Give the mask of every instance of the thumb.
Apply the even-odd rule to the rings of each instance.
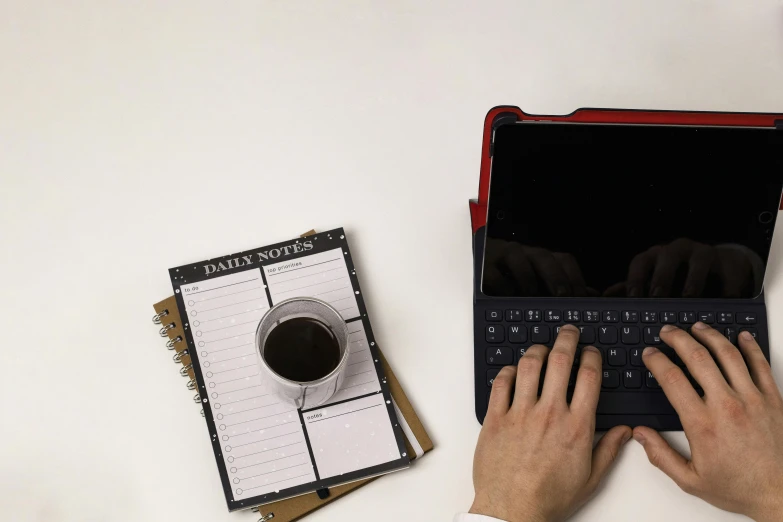
[[[670,446],[668,442],[655,430],[645,427],[636,427],[633,432],[634,439],[642,445],[650,462],[673,480],[680,488],[686,491],[691,490],[695,481],[696,475],[688,460]]]
[[[627,426],[616,426],[606,433],[593,450],[592,463],[592,471],[587,486],[590,492],[594,491],[612,466],[618,455],[621,447],[631,438],[632,430]]]

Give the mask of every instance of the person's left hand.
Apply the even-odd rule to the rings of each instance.
[[[633,431],[625,425],[609,430],[593,450],[596,411],[602,379],[601,353],[592,346],[583,350],[574,393],[570,406],[565,400],[580,331],[572,325],[562,327],[550,354],[547,346],[533,345],[520,360],[518,367],[504,367],[494,381],[488,410],[479,439],[474,459],[474,474],[475,499],[470,512],[494,517],[510,522],[557,522],[565,520],[590,498],[614,461],[622,445],[630,439]],[[548,363],[541,397],[537,396],[541,369],[548,358]],[[512,404],[510,396],[515,388]]]

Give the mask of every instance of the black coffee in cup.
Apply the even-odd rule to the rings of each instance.
[[[308,382],[320,379],[331,373],[340,363],[340,349],[339,342],[330,328],[319,320],[306,317],[295,317],[281,322],[269,331],[263,346],[263,358],[274,372],[287,379],[300,382]]]

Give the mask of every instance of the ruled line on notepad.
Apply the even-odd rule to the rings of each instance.
[[[239,470],[262,465],[267,463],[285,459],[304,454],[306,452],[302,452],[294,454],[274,459],[270,459],[270,460],[259,463],[241,467],[237,467],[236,469]]]
[[[253,309],[228,315],[206,320],[200,320],[200,323],[204,323],[223,319],[235,316],[263,310],[268,307],[264,306],[262,307]]]
[[[255,329],[253,330],[245,333],[237,334],[224,338],[213,340],[205,341],[205,343],[212,343],[221,341],[234,338],[241,336],[255,333]]]
[[[260,298],[259,296],[258,298],[254,298],[249,300],[237,302],[222,306],[213,308],[212,309],[198,310],[199,313],[205,313],[209,311],[212,311],[228,307],[234,306],[238,304],[242,304],[248,302],[258,301]],[[233,294],[228,294],[231,295],[235,295]],[[257,287],[260,288],[262,287]]]
[[[246,491],[259,488],[266,487],[270,485],[282,482],[285,482],[299,478],[312,475],[311,474],[310,472],[302,475],[297,476],[288,478],[278,481],[266,483],[262,485],[254,487],[246,488],[243,489],[243,491]]]
[[[234,349],[240,347],[250,345],[255,343],[253,342],[249,342],[251,343],[246,343],[227,348],[221,349],[222,350],[207,351],[207,355],[211,355],[211,354]],[[214,341],[209,341],[212,342],[216,342]]]
[[[224,373],[232,371],[235,371],[249,367],[253,367],[257,366],[255,362],[251,364],[234,368],[225,370],[217,371],[212,371],[210,372],[214,375]]]
[[[235,379],[233,379],[217,382],[219,381],[213,381],[217,384],[223,384],[236,381],[248,379],[252,377],[256,376],[260,373],[259,372],[255,372],[257,373],[253,374]]]
[[[369,381],[357,384],[343,388],[342,389],[337,392],[345,391],[345,390],[364,385],[373,383],[373,380],[372,380],[370,381]]]
[[[383,405],[381,404],[374,405],[346,412],[329,417],[324,418],[315,420],[310,422],[310,424],[332,419],[342,416],[350,414],[369,409],[381,406]]]
[[[224,406],[235,403],[262,397],[270,395],[271,394],[267,393],[265,394],[264,394],[247,398],[229,402],[221,402],[221,405]],[[228,392],[231,393],[233,392]]]
[[[282,291],[276,291],[276,294],[283,294],[297,291],[302,289],[320,285],[339,280],[344,279],[342,276],[337,278],[329,280],[324,281],[320,281],[316,283],[295,288],[290,290]],[[278,284],[280,283],[275,283]]]
[[[279,472],[285,470],[303,466],[304,465],[313,465],[309,462],[304,462],[306,463],[301,463],[296,465],[278,469],[252,476],[246,477],[239,477],[240,482],[245,480],[249,480],[261,476]]]
[[[323,262],[315,263],[311,265],[305,266],[284,271],[285,272],[279,272],[272,274],[267,274],[268,277],[271,277],[299,270],[308,268],[319,265],[324,264],[342,259],[343,258],[333,258],[335,259],[328,260]]]
[[[284,280],[277,281],[275,284],[281,284],[290,281],[303,278],[316,276],[317,275],[321,275],[335,270],[339,270],[341,267],[331,269],[321,272],[317,272],[313,274],[304,275],[291,278]],[[271,274],[274,275],[280,275],[278,274]]]
[[[214,297],[197,300],[196,302],[204,302],[204,301],[216,299],[230,296],[235,295],[249,291],[260,289],[264,289],[264,286],[258,286],[260,287],[256,287],[249,289],[244,290],[237,292]]]
[[[260,439],[255,441],[232,446],[233,449],[262,442],[279,438],[289,435],[291,435],[301,432],[297,429],[297,430],[283,434],[272,437],[269,437],[264,439]]]
[[[326,295],[326,294],[335,292],[349,287],[351,285],[344,285],[342,287],[324,292],[318,293],[313,295],[313,297],[322,295]]]
[[[305,441],[301,440],[296,442],[269,449],[240,456],[234,456],[235,460],[249,456],[260,454],[271,451],[274,451],[283,448],[299,444],[301,444]]]
[[[285,413],[287,412],[279,412],[277,413],[261,417],[239,422],[232,424],[227,424],[226,426],[228,427],[255,421],[277,416]]]
[[[217,328],[210,330],[201,330],[202,333],[210,333],[214,331],[217,331],[229,328],[231,328],[247,324],[256,323],[257,325],[258,321],[256,320],[252,320],[254,321],[248,321],[248,322],[232,324],[228,326]]]
[[[257,280],[260,278],[255,278],[239,282],[221,286],[210,289],[202,290],[201,291],[188,293],[187,296],[189,296],[212,291],[219,289],[237,285]]]
[[[279,405],[280,403],[281,402],[276,402],[271,404],[252,408],[250,408],[243,410],[224,414],[225,417],[232,415],[240,414],[243,413],[257,409],[261,409]]]

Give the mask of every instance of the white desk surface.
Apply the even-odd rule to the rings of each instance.
[[[408,471],[386,477],[312,515],[308,521],[446,521],[472,502],[471,461],[479,426],[473,413],[470,227],[467,200],[476,196],[483,117],[496,104],[515,104],[533,113],[560,114],[587,107],[783,112],[783,7],[778,0],[663,0],[423,2],[414,0],[321,2],[311,1],[21,2],[0,0],[0,223],[3,312],[0,316],[0,500],[4,519],[18,521],[253,521],[251,512],[228,515],[202,417],[151,321],[152,303],[170,294],[167,267],[287,239],[312,227],[324,229],[342,225],[348,230],[376,335],[436,443],[436,450]],[[573,519],[580,522],[740,520],[685,495],[648,463],[640,447],[631,442],[595,501]],[[783,252],[783,238],[779,233],[767,284],[774,359],[783,359]],[[776,365],[777,380],[783,383],[783,365]],[[669,437],[683,447],[682,433]]]

